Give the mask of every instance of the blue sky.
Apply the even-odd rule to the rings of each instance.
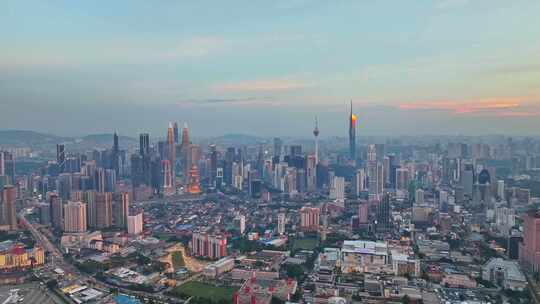
[[[536,134],[540,126],[540,1],[456,0],[382,1],[316,1],[302,0],[280,1],[2,1],[0,14],[0,129],[32,129],[64,135],[75,135],[116,130],[129,136],[145,130],[158,135],[166,129],[168,121],[189,122],[194,135],[207,136],[228,133],[309,136],[315,115],[319,117],[322,136],[346,136],[346,110],[351,99],[360,120],[359,134],[483,134],[487,133]]]

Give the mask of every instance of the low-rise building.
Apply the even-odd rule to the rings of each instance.
[[[487,281],[489,281],[501,287],[502,288],[516,291],[520,291],[525,290],[527,285],[527,281],[524,275],[520,269],[519,265],[516,261],[512,261],[504,260],[501,258],[492,258],[484,265],[482,273],[482,278]]]
[[[203,273],[206,277],[213,278],[215,278],[224,273],[227,272],[231,271],[234,267],[234,258],[228,257],[219,260],[206,266]]]

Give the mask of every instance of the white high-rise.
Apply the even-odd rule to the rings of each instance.
[[[279,235],[283,235],[285,233],[286,217],[284,213],[279,213],[277,216],[277,232]]]
[[[141,212],[135,215],[128,215],[127,220],[127,226],[128,234],[133,235],[137,235],[142,233],[143,231],[143,213]]]
[[[333,180],[332,186],[330,190],[330,199],[333,199],[339,202],[344,202],[345,200],[345,181],[344,177],[335,176]]]

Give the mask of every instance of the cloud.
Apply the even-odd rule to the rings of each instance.
[[[486,99],[462,101],[432,101],[405,103],[399,104],[398,108],[404,110],[419,110],[442,111],[449,112],[460,115],[465,114],[476,114],[480,113],[491,114],[516,113],[510,111],[521,109],[523,98],[498,98],[496,99]]]
[[[244,81],[233,83],[229,83],[217,85],[212,88],[218,92],[282,92],[300,90],[312,86],[312,84],[308,84],[302,81],[297,80],[285,79],[274,79],[270,80],[256,80]]]
[[[182,105],[189,104],[203,105],[210,104],[243,104],[243,105],[247,104],[260,103],[269,102],[274,99],[271,97],[246,97],[244,98],[213,98],[197,99],[193,99],[183,100],[178,103]]]

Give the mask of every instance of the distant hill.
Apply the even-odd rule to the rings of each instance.
[[[37,146],[50,148],[60,143],[66,144],[66,147],[72,148],[89,149],[95,147],[105,148],[112,147],[113,141],[113,134],[94,134],[81,137],[65,137],[38,132],[25,130],[0,130],[0,146],[23,147],[33,147]],[[126,136],[119,136],[119,143],[122,148],[129,146],[137,145],[138,141],[134,138]]]
[[[49,134],[32,131],[24,130],[0,130],[0,145],[18,146],[39,145],[55,144],[58,143],[72,140],[71,138],[58,136]]]
[[[98,144],[108,144],[112,145],[113,139],[113,134],[92,134],[79,138],[79,139],[86,142],[92,142]],[[120,135],[119,137],[119,141],[122,145],[122,142],[127,143],[135,143],[138,141],[134,138]]]

